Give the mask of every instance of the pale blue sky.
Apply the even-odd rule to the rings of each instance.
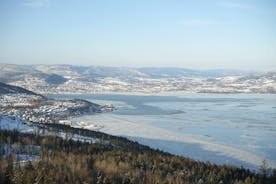
[[[137,67],[154,66],[158,67],[162,66],[181,67],[197,69],[223,68],[228,69],[276,69],[276,0],[270,0],[185,0],[0,0],[0,63],[30,64],[63,64],[86,65],[124,66]]]

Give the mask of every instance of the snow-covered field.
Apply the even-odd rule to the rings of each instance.
[[[16,129],[21,132],[33,132],[34,130],[34,128],[25,124],[23,124],[23,122],[19,119],[18,118],[12,119],[13,118],[2,116],[4,117],[0,117],[0,127],[1,129],[10,130]]]
[[[39,132],[42,136],[43,134],[43,132],[48,135],[50,134],[58,136],[64,139],[71,139],[76,141],[80,141],[84,142],[93,143],[99,142],[99,139],[97,138],[79,135],[77,134],[68,134],[62,131],[58,132],[40,131],[39,128],[34,125],[29,125],[25,124],[19,119],[13,119],[9,117],[0,117],[0,128],[2,129],[9,130],[13,130],[15,129],[21,132],[28,133],[32,133]],[[92,124],[91,126],[93,126]]]

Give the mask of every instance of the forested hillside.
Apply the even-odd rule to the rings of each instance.
[[[273,175],[267,176],[265,168],[261,173],[257,174],[243,168],[238,168],[224,165],[220,166],[209,163],[198,162],[191,159],[172,155],[158,150],[154,150],[150,148],[128,140],[124,138],[87,130],[68,127],[60,125],[45,126],[45,131],[59,132],[62,129],[66,134],[65,138],[61,138],[52,134],[51,136],[42,136],[38,134],[27,134],[14,131],[0,130],[1,151],[0,172],[0,183],[98,183],[96,184],[112,183],[198,183],[275,183],[275,170]],[[18,154],[7,154],[3,145],[10,145],[12,149],[21,148],[21,154],[31,154],[35,152],[30,148],[34,147],[39,148],[39,159],[31,159],[27,162],[23,162],[18,159]],[[77,133],[83,136],[95,137],[100,141],[94,142],[79,141],[70,139],[70,135]]]

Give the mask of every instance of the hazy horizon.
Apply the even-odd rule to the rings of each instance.
[[[72,64],[60,63],[54,64],[56,63],[50,64],[41,64],[37,63],[33,64],[29,64],[11,63],[0,63],[1,64],[24,66],[66,66],[85,67],[105,67],[124,68],[137,69],[148,68],[152,68],[177,69],[184,69],[198,71],[214,71],[219,70],[232,71],[251,72],[268,72],[275,71],[276,69],[276,68],[264,69],[247,69],[243,68],[239,69],[231,68],[194,68],[188,67],[170,66],[116,66],[104,65],[100,65],[86,64],[88,65],[82,64]]]
[[[240,1],[230,0],[199,0],[195,1],[185,0],[151,0],[131,1],[125,0],[85,1],[21,0],[2,0],[0,4],[0,63],[15,64],[65,64],[83,66],[102,66],[139,68],[144,67],[167,67],[186,68],[196,70],[221,69],[240,70],[267,71],[276,69],[276,1],[270,0],[261,1],[253,0],[244,0]]]

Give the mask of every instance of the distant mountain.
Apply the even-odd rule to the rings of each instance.
[[[237,76],[241,75],[248,74],[248,72],[233,70],[194,70],[182,68],[173,68],[169,67],[159,68],[139,68],[117,67],[93,66],[83,66],[61,65],[30,65],[28,66],[22,65],[0,64],[0,82],[12,82],[20,79],[26,77],[31,76],[37,78],[44,79],[46,83],[51,84],[61,84],[67,81],[68,78],[76,77],[81,78],[100,78],[114,77],[122,79],[147,78],[170,78],[193,77],[214,77],[233,76]]]
[[[50,85],[55,84],[61,84],[67,81],[68,80],[61,75],[63,75],[63,71],[61,70],[59,74],[48,72],[43,72],[36,69],[36,66],[32,65],[29,66],[25,65],[20,65],[4,64],[0,64],[0,82],[9,83],[18,81],[27,78],[43,79],[44,81]]]
[[[168,91],[178,91],[202,93],[276,93],[276,71],[267,72],[263,73],[259,72],[250,73],[249,71],[231,70],[194,70],[182,68],[166,67],[137,68],[121,67],[89,66],[55,65],[22,65],[0,64],[0,82],[6,83],[26,88],[26,89],[37,92],[41,94],[50,93],[91,93],[114,92],[133,92],[152,93]]]
[[[276,71],[272,71],[268,72],[265,72],[260,74],[256,73],[258,74],[252,74],[240,77],[239,79],[240,81],[245,80],[257,80],[264,79],[264,78],[268,80],[276,81]]]
[[[211,78],[215,77],[234,76],[238,76],[250,73],[248,72],[237,70],[194,70],[182,68],[167,68],[163,67],[165,68],[138,68],[137,70],[142,73],[143,73],[149,77],[150,78],[172,78],[191,77],[206,77]]]
[[[248,73],[243,71],[235,70],[194,70],[182,68],[177,68],[167,67],[159,68],[157,67],[153,68],[147,67],[149,68],[139,68],[117,67],[95,66],[83,66],[61,65],[52,65],[48,66],[46,65],[42,66],[38,65],[33,67],[40,72],[48,73],[52,73],[60,75],[64,71],[66,76],[66,74],[70,75],[74,74],[75,75],[80,75],[83,77],[105,77],[128,78],[133,78],[137,77],[150,78],[169,78],[192,77],[212,77],[235,76],[242,75]]]

